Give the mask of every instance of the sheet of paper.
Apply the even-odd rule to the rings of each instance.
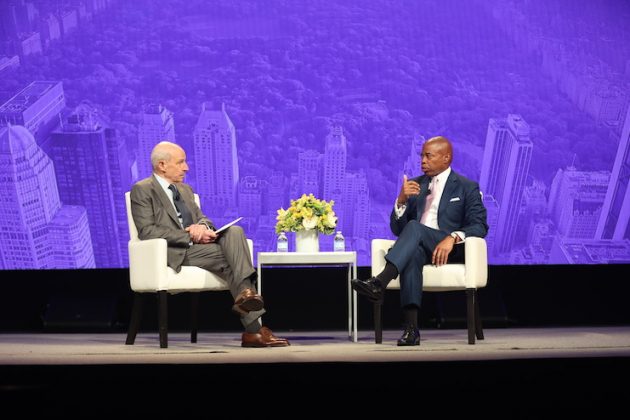
[[[243,217],[238,217],[238,218],[222,226],[215,231],[217,233],[219,233],[223,231],[229,227],[240,221]]]

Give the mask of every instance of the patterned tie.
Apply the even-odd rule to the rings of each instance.
[[[182,201],[181,196],[177,188],[174,184],[170,184],[168,188],[173,192],[173,200],[176,208],[179,214],[179,216],[182,220],[183,228],[187,227],[193,224],[192,216],[190,211],[183,200]]]
[[[428,187],[428,194],[426,198],[424,210],[421,216],[420,223],[427,225],[427,219],[428,219],[431,207],[436,196],[438,186],[437,183],[437,177],[433,177]],[[434,226],[429,226],[432,227]]]

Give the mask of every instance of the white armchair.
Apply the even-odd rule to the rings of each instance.
[[[167,300],[168,294],[174,294],[184,292],[192,292],[191,312],[192,316],[191,335],[191,343],[197,342],[197,326],[198,292],[207,291],[218,291],[229,290],[226,282],[218,276],[202,268],[191,266],[183,266],[178,274],[167,265],[167,244],[165,239],[139,240],[137,230],[131,212],[130,193],[126,191],[125,196],[130,239],[128,243],[129,259],[130,286],[134,293],[133,307],[126,340],[126,345],[133,345],[140,325],[144,295],[148,293],[157,293],[158,305],[158,322],[160,347],[164,348],[168,347],[168,319]],[[250,250],[250,257],[253,262],[253,243],[251,239],[247,239]],[[199,197],[195,193],[195,201],[199,206]]]
[[[484,339],[479,309],[479,305],[477,293],[478,289],[486,286],[488,273],[487,250],[486,242],[483,238],[469,237],[465,241],[465,263],[456,263],[448,264],[438,267],[431,265],[425,265],[423,269],[423,292],[437,292],[444,291],[465,290],[467,297],[467,316],[468,344],[475,344],[475,337],[480,340]],[[371,245],[371,265],[372,276],[376,276],[384,269],[386,262],[384,257],[395,241],[384,239],[373,239]],[[381,313],[382,305],[374,302],[375,343],[382,343],[382,324]],[[388,284],[387,289],[400,289],[399,277]]]

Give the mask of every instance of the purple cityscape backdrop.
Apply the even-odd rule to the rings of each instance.
[[[305,193],[333,201],[348,250],[357,250],[360,266],[370,266],[370,241],[374,238],[392,238],[388,219],[404,175],[420,175],[419,152],[424,139],[443,134],[454,142],[454,170],[480,183],[490,228],[487,239],[491,264],[609,264],[630,262],[630,24],[629,1],[549,0],[520,1],[488,0],[338,0],[334,1],[234,0],[227,2],[204,0],[0,0],[0,269],[126,268],[128,233],[124,195],[136,181],[150,175],[149,151],[160,140],[176,141],[187,151],[190,168],[187,180],[200,195],[202,210],[219,225],[239,216],[256,252],[276,250],[275,219],[277,210]],[[321,235],[320,250],[332,251],[332,235]]]

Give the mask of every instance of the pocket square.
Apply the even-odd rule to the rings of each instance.
[[[460,201],[460,198],[458,197],[454,197],[450,199],[449,202],[453,202]]]

